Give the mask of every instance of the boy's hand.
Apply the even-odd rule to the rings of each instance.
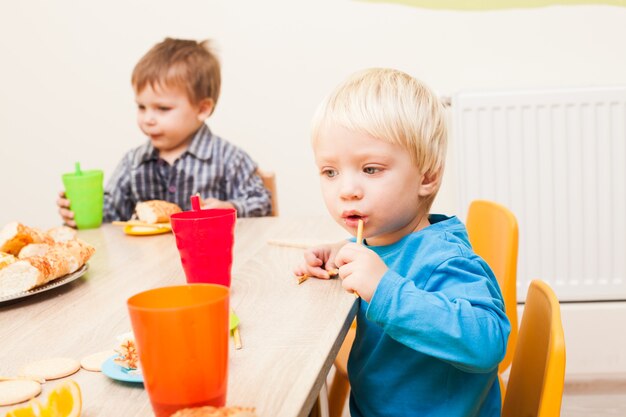
[[[65,225],[76,228],[76,223],[74,220],[74,213],[69,209],[70,205],[70,201],[67,199],[64,191],[59,191],[59,197],[56,202],[59,209],[58,211]]]
[[[366,247],[355,243],[348,243],[336,254],[335,263],[339,269],[339,275],[342,280],[342,284],[345,289],[349,291],[358,293],[365,301],[370,302],[377,287],[384,274],[387,272],[388,268],[381,258],[374,252]]]
[[[212,198],[202,199],[201,208],[203,209],[224,208],[235,208],[235,206],[231,203],[227,201],[223,201],[218,199]]]
[[[304,263],[294,269],[294,275],[299,276],[306,274],[312,277],[324,279],[329,279],[330,277],[328,270],[337,269],[335,262],[335,257],[337,253],[343,246],[347,244],[347,241],[342,241],[331,245],[326,245],[306,250],[304,254]]]

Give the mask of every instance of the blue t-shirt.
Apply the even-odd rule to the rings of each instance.
[[[504,358],[510,325],[504,310],[504,303],[497,281],[488,265],[472,251],[464,225],[455,217],[430,215],[431,225],[388,246],[369,247],[381,257],[389,269],[382,278],[369,304],[361,299],[357,319],[356,337],[349,357],[348,370],[351,387],[350,406],[351,416],[500,416],[501,399],[497,373],[498,364]]]

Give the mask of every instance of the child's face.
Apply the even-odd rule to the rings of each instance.
[[[171,88],[160,86],[154,88],[147,84],[142,90],[136,93],[136,100],[138,108],[137,115],[138,124],[143,133],[149,137],[154,147],[159,150],[162,157],[171,154],[180,155],[186,150],[194,134],[208,116],[212,107],[207,114],[206,103],[195,105],[190,102],[185,91],[179,88]]]
[[[316,163],[320,172],[322,193],[329,212],[338,223],[351,233],[355,235],[359,218],[364,220],[364,235],[369,245],[386,245],[396,242],[406,235],[427,225],[423,200],[428,194],[422,185],[423,176],[405,149],[400,146],[338,126],[330,126],[322,131],[313,144]]]

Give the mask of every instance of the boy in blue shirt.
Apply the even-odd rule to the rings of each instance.
[[[320,171],[322,194],[331,216],[351,234],[355,235],[359,220],[364,221],[363,246],[353,240],[307,250],[303,264],[294,271],[297,275],[307,274],[324,279],[329,279],[328,269],[338,269],[344,289],[360,294],[356,335],[348,363],[348,373],[351,385],[350,416],[498,416],[502,407],[497,369],[504,355],[510,327],[497,281],[487,264],[472,251],[464,225],[456,218],[428,213],[440,186],[446,150],[447,132],[444,110],[437,97],[422,83],[402,72],[389,69],[370,69],[355,74],[337,88],[321,105],[313,121],[312,142],[316,163]]]
[[[135,66],[132,77],[138,109],[137,114],[138,125],[149,140],[143,145],[128,152],[119,164],[107,184],[104,197],[104,221],[127,220],[131,217],[138,202],[149,200],[166,200],[177,204],[184,210],[190,209],[190,196],[199,193],[203,201],[203,208],[219,208],[234,207],[239,217],[264,216],[271,212],[270,196],[256,172],[258,166],[247,153],[211,132],[205,121],[213,112],[220,93],[221,79],[219,62],[206,41],[200,42],[167,38],[147,52]],[[69,209],[69,202],[62,192],[57,202],[61,216],[66,224],[74,226],[73,214]]]

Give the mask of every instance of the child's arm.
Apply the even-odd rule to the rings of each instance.
[[[125,221],[131,218],[135,208],[137,201],[132,195],[131,186],[131,167],[133,155],[131,151],[125,155],[118,165],[107,183],[104,194],[103,222],[109,222],[119,220]]]
[[[304,254],[304,262],[294,269],[294,275],[301,276],[306,274],[312,277],[324,279],[330,279],[329,270],[336,269],[335,260],[336,253],[349,241],[341,241],[331,245],[326,245],[306,250]]]
[[[489,372],[496,368],[504,356],[510,327],[496,279],[488,272],[488,268],[476,259],[454,257],[439,265],[420,287],[413,281],[390,270],[382,278],[367,309],[366,318],[379,325],[393,339],[413,349],[448,362],[460,369],[473,372]]]
[[[391,338],[415,350],[451,363],[458,368],[475,372],[492,371],[504,357],[510,325],[504,311],[504,305],[495,278],[477,258],[457,257],[450,258],[436,267],[429,277],[414,277],[420,284],[387,268],[377,254],[365,247],[353,243],[342,248],[335,259],[344,288],[359,293],[364,300],[369,302],[366,312],[366,318],[380,326]]]
[[[271,212],[271,200],[269,192],[264,186],[262,180],[256,173],[258,166],[245,152],[241,151],[235,155],[229,163],[230,167],[227,171],[229,182],[226,192],[227,196],[226,200],[236,208],[238,217],[256,217],[269,215]]]
[[[233,204],[227,201],[223,201],[215,198],[207,198],[202,200],[201,207],[202,209],[225,208],[236,208]]]

